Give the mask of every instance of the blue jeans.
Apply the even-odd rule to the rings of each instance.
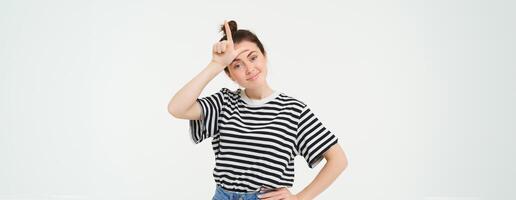
[[[262,194],[262,193],[258,191],[254,192],[235,192],[224,190],[221,186],[217,185],[216,188],[215,194],[212,200],[259,200],[258,196],[256,195]]]

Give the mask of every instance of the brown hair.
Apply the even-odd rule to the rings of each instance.
[[[237,25],[236,21],[232,20],[228,22],[232,35],[233,43],[237,44],[243,41],[246,41],[250,42],[255,43],[260,50],[263,55],[266,56],[266,53],[264,48],[261,42],[255,34],[248,30],[244,29],[237,29]],[[226,33],[224,24],[222,24],[220,28],[220,31],[224,33],[224,35],[219,41],[227,40],[227,35]],[[224,70],[229,74],[229,70],[227,66]]]

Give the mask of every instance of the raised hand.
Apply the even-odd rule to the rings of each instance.
[[[215,62],[220,64],[224,66],[228,66],[239,54],[239,53],[243,51],[242,49],[235,49],[234,46],[232,35],[228,22],[225,19],[224,23],[227,40],[225,40],[218,42],[213,45],[212,56],[212,62]]]

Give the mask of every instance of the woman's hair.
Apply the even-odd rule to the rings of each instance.
[[[266,53],[264,48],[261,42],[255,34],[248,30],[244,29],[237,29],[237,25],[236,21],[232,20],[228,22],[232,35],[233,43],[237,44],[243,41],[247,41],[250,42],[255,43],[260,50],[263,55],[266,56]],[[226,33],[224,24],[222,24],[220,30],[220,31],[224,33],[224,35],[219,41],[227,40],[227,35]],[[229,73],[229,69],[226,67],[224,70]]]

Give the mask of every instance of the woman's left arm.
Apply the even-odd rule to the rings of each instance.
[[[336,143],[325,152],[324,156],[327,161],[321,170],[311,183],[302,190],[302,191],[295,195],[291,194],[287,188],[283,188],[276,191],[267,193],[261,196],[260,195],[260,199],[267,200],[309,200],[313,199],[331,185],[341,173],[347,167],[348,163],[346,156],[342,149],[338,143]]]

